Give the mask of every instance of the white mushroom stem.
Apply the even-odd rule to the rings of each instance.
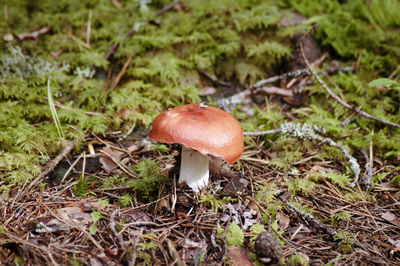
[[[179,183],[187,182],[186,183],[193,191],[197,192],[208,184],[209,176],[209,160],[208,155],[204,155],[197,151],[186,147],[182,145],[180,173]]]

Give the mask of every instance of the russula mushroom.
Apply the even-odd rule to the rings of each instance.
[[[148,136],[156,141],[169,144],[174,143],[182,144],[180,172],[179,183],[186,182],[189,187],[196,192],[208,184],[209,174],[209,154],[223,159],[229,164],[234,163],[240,156],[244,150],[243,135],[240,125],[236,119],[226,112],[220,109],[202,104],[188,104],[171,109],[157,116],[154,120]]]

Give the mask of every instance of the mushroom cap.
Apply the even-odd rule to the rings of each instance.
[[[171,109],[157,116],[154,120],[148,135],[151,138],[162,143],[178,143],[183,145],[188,148],[196,150],[203,154],[210,154],[224,159],[227,163],[231,164],[238,159],[244,150],[243,135],[239,122],[232,116],[226,112],[218,108],[210,106],[201,107],[197,104],[188,104]]]

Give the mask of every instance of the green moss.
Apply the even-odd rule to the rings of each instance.
[[[155,161],[149,159],[140,162],[132,167],[132,171],[136,172],[138,177],[135,179],[128,180],[125,184],[133,189],[137,192],[139,197],[147,199],[150,197],[155,197],[158,195],[153,192],[158,192],[158,190],[162,184],[166,181],[166,177],[165,177],[159,173],[159,168]]]
[[[343,231],[339,230],[335,236],[334,234],[334,240],[338,242],[338,246],[337,247],[339,252],[343,254],[345,254],[350,253],[353,249],[353,244],[354,240],[350,233]]]
[[[210,85],[196,71],[202,69],[222,80],[239,83],[243,87],[250,86],[260,79],[273,75],[292,54],[291,36],[303,32],[314,22],[320,25],[312,35],[332,56],[349,64],[360,58],[359,72],[333,75],[329,84],[335,92],[352,104],[378,117],[393,121],[400,121],[399,90],[395,84],[384,91],[377,90],[376,86],[366,86],[373,80],[382,76],[388,77],[400,62],[400,38],[395,29],[399,27],[400,4],[396,0],[378,1],[331,1],[289,0],[281,1],[263,0],[185,1],[183,13],[171,10],[157,17],[155,12],[171,1],[156,0],[139,6],[135,1],[125,1],[121,11],[109,0],[60,1],[40,0],[34,2],[23,0],[7,4],[8,16],[0,20],[0,36],[11,33],[15,36],[35,28],[51,26],[51,31],[38,37],[35,41],[13,41],[3,46],[0,58],[0,131],[2,179],[11,184],[20,183],[37,175],[42,164],[62,147],[48,105],[45,82],[51,74],[51,90],[62,129],[67,139],[80,138],[90,131],[100,135],[108,129],[121,129],[126,132],[133,127],[148,127],[154,117],[168,107],[201,101],[197,89]],[[358,116],[346,127],[337,126],[352,114],[330,99],[318,85],[305,87],[308,94],[302,105],[309,107],[305,113],[298,112],[294,118],[306,123],[325,127],[328,136],[350,150],[356,151],[373,143],[374,155],[394,159],[400,147],[400,130],[383,128],[380,124]],[[238,110],[233,113],[241,119],[245,130],[278,128],[287,111],[280,104],[270,104],[267,109],[257,108],[252,118]],[[301,145],[291,145],[279,139],[272,147],[277,156],[270,161],[273,167],[285,169],[315,147],[304,141]],[[293,14],[294,9],[309,19],[295,26],[281,26],[280,20]],[[317,158],[343,161],[339,153],[325,147]],[[112,89],[113,81],[130,55],[132,60],[118,86]],[[88,13],[92,11],[90,45],[86,45]],[[120,46],[110,61],[104,57],[114,43]],[[264,136],[265,140],[274,141],[277,136]],[[50,54],[58,51],[62,51],[55,59]],[[111,81],[105,78],[112,67]],[[151,19],[162,23],[146,23]],[[247,144],[256,145],[248,140]]]
[[[315,188],[316,184],[310,180],[309,179],[299,178],[295,178],[297,179],[288,180],[285,182],[288,187],[288,190],[294,193],[294,194],[301,193],[307,195]]]
[[[228,227],[224,233],[224,235],[226,239],[226,243],[228,247],[231,246],[240,246],[243,244],[244,240],[244,235],[242,231],[238,225],[234,222],[232,222]]]

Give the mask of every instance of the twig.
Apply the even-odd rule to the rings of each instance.
[[[113,44],[109,49],[104,57],[106,60],[110,60],[114,55],[117,51],[119,47],[119,46],[118,42],[117,44]]]
[[[114,5],[115,6],[119,9],[122,10],[122,6],[118,0],[112,0],[112,2]]]
[[[291,78],[295,78],[301,76],[306,76],[310,75],[310,73],[308,69],[301,69],[286,73],[276,76],[271,77],[257,82],[253,85],[253,87],[258,88],[263,86],[266,84],[275,82],[279,80],[285,80]]]
[[[113,67],[111,66],[108,71],[107,76],[107,78],[105,82],[104,83],[103,90],[100,97],[103,98],[108,89],[111,78],[111,74],[112,74]]]
[[[132,254],[130,259],[128,263],[129,266],[133,266],[136,265],[137,251],[137,246],[139,242],[140,238],[139,235],[136,235],[134,241],[133,240]],[[143,228],[140,228],[139,233],[140,234],[144,233],[143,232]]]
[[[65,173],[60,183],[61,184],[63,183],[68,176],[70,172],[74,169],[75,166],[79,161],[82,157],[83,155],[84,157],[84,152],[82,152],[74,162],[73,162]]]
[[[291,97],[294,95],[293,91],[289,89],[285,89],[273,86],[266,86],[264,87],[258,88],[255,90],[254,90],[253,94],[260,93],[268,94],[269,95],[273,94],[274,95],[278,95],[286,97]]]
[[[300,91],[300,89],[293,90],[283,89],[278,87],[270,86],[264,86],[264,85],[275,82],[279,80],[285,80],[291,78],[295,78],[301,76],[310,76],[311,74],[308,69],[301,69],[268,78],[264,80],[259,81],[252,86],[252,88],[248,89],[226,98],[222,98],[217,100],[217,106],[225,110],[231,110],[235,105],[243,102],[245,98],[258,93],[272,94],[290,97],[294,95],[294,91]],[[322,72],[321,75],[322,76],[333,74],[340,72],[350,72],[354,71],[354,67],[350,66],[347,67],[329,68]],[[215,78],[211,76],[207,76],[209,73],[204,73],[204,75],[216,83],[225,86],[229,86],[220,83],[224,81],[214,80]],[[316,65],[320,64],[322,60],[326,58],[326,54],[325,54],[313,63]],[[296,87],[302,87],[308,79],[303,79]]]
[[[81,176],[81,180],[83,180],[85,176],[86,164],[86,151],[84,151],[83,154],[83,158],[82,169]]]
[[[120,246],[123,251],[125,247],[125,243],[120,233],[117,232],[115,228],[115,216],[119,209],[115,209],[111,214],[110,219],[110,224],[109,226],[111,230],[117,238]]]
[[[51,29],[51,27],[45,27],[33,32],[27,33],[18,34],[17,37],[20,41],[24,40],[25,39],[35,39],[41,35],[48,33]]]
[[[40,174],[30,183],[28,187],[25,188],[26,182],[24,185],[21,189],[19,193],[15,196],[11,205],[11,207],[12,207],[22,194],[32,189],[32,187],[36,185],[38,183],[49,173],[55,169],[55,168],[62,159],[68,154],[69,154],[74,147],[78,140],[74,140],[74,141],[69,142],[61,151],[56,157],[47,164],[45,170]]]
[[[101,251],[100,256],[105,256],[104,249],[99,243],[91,234],[86,231],[86,229],[78,224],[72,219],[67,220],[63,217],[61,217],[52,211],[47,205],[43,204],[42,204],[49,212],[53,217],[62,222],[73,228],[74,228],[80,231],[84,234],[85,234],[87,238],[91,240],[94,245]]]
[[[92,11],[93,10],[89,10],[89,15],[87,28],[86,39],[86,45],[90,47],[90,41],[91,27]]]
[[[14,235],[11,233],[5,228],[3,228],[3,232],[2,233],[17,243],[20,243],[24,245],[36,248],[45,252],[47,253],[45,254],[51,254],[51,249],[46,248],[45,246],[34,243],[35,241],[30,242],[30,241],[24,239]]]
[[[143,221],[142,222],[138,222],[124,223],[120,225],[123,226],[125,228],[132,226],[142,226],[157,227],[164,226],[153,222],[149,222]]]
[[[128,67],[133,58],[134,54],[135,53],[131,54],[123,66],[123,68],[121,70],[118,74],[116,78],[112,87],[112,91],[113,90],[118,86],[118,84],[120,81],[123,75],[125,74],[126,70]]]
[[[353,113],[351,115],[342,122],[339,124],[338,125],[343,128],[346,128],[350,123],[354,122],[355,118],[352,116],[356,115]]]
[[[298,124],[291,122],[285,122],[281,124],[281,130],[283,135],[288,136],[295,137],[303,139],[317,140],[323,143],[325,143],[333,147],[340,149],[349,162],[351,170],[353,171],[355,178],[354,176],[353,182],[349,184],[350,187],[354,187],[356,182],[357,182],[359,177],[360,171],[360,167],[356,159],[352,156],[350,154],[347,150],[340,145],[335,142],[331,139],[322,137],[315,132],[324,132],[324,128],[319,128],[315,126],[311,126],[307,124]]]
[[[3,7],[4,20],[7,21],[9,17],[8,14],[8,5],[6,4],[4,4]]]
[[[251,90],[246,90],[231,96],[227,98],[221,98],[217,100],[217,106],[225,110],[232,110],[235,105],[243,102],[243,100],[252,94]]]
[[[399,64],[394,71],[390,74],[388,78],[390,79],[394,79],[393,78],[395,75],[400,69],[400,64]]]
[[[287,200],[282,196],[280,196],[279,198],[288,208],[289,206],[290,211],[296,214],[301,216],[305,221],[318,229],[323,231],[327,233],[332,237],[338,233],[334,230],[333,230],[319,222],[312,214],[308,214],[300,210],[290,202]]]
[[[88,49],[91,49],[91,46],[86,44],[86,43],[77,37],[72,34],[71,32],[67,31],[64,32],[64,33],[73,40],[77,42],[80,49],[82,49],[82,47],[80,46],[82,46]]]
[[[175,1],[171,3],[160,9],[156,12],[156,15],[159,16],[171,9],[175,7],[175,4],[176,6],[179,2],[180,1]]]
[[[134,178],[138,178],[137,177],[130,169],[125,166],[113,155],[108,153],[103,150],[99,151],[104,154],[110,158],[113,162],[119,166],[121,170],[127,174],[129,176]]]
[[[212,75],[205,71],[200,69],[197,69],[198,72],[203,75],[209,79],[213,82],[219,85],[224,86],[231,86],[231,83],[225,82],[218,79]]]
[[[360,179],[360,185],[361,185],[368,190],[370,187],[371,180],[372,174],[372,169],[371,164],[372,164],[370,159],[365,149],[361,149],[361,153],[362,153],[366,161],[365,166],[365,172],[364,176]]]
[[[273,134],[281,132],[281,128],[276,128],[278,129],[266,130],[268,131],[252,132],[243,132],[243,135],[246,136],[258,136],[262,135]]]
[[[342,100],[335,94],[330,90],[328,86],[324,83],[320,77],[311,67],[309,62],[305,55],[303,48],[303,42],[305,38],[305,37],[309,36],[312,31],[317,27],[316,23],[313,27],[301,37],[298,44],[300,49],[301,55],[307,67],[307,68],[310,72],[331,97],[343,106],[348,109],[370,119],[380,122],[387,125],[395,127],[400,128],[400,125],[395,123],[384,120],[371,115],[365,112],[354,106],[349,105],[348,103]]]

